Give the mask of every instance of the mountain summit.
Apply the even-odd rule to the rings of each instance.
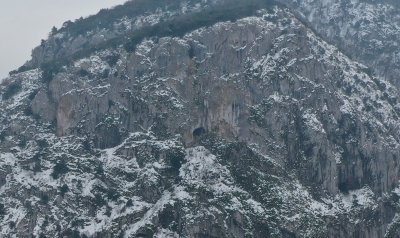
[[[5,79],[0,86],[0,233],[2,237],[184,237],[203,238],[280,237],[285,238],[300,237],[379,238],[400,236],[399,200],[400,196],[400,116],[398,66],[399,5],[394,1],[360,1],[334,0],[330,1],[264,0],[134,0],[84,19],[65,23],[61,29],[54,29],[48,39],[33,50],[32,59]]]

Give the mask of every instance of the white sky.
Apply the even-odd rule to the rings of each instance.
[[[16,69],[30,59],[32,49],[36,46],[40,44],[41,39],[45,39],[53,26],[60,28],[63,22],[70,20],[74,20],[82,16],[86,16],[96,14],[101,8],[107,8],[124,3],[127,0],[6,0],[2,0],[0,4],[0,80],[8,75],[9,71]]]

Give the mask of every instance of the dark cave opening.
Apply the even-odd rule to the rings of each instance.
[[[198,127],[200,128],[196,128],[193,132],[193,137],[196,138],[201,136],[205,134],[206,132],[206,130],[202,127]]]

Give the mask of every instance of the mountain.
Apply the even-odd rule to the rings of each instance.
[[[134,0],[113,9],[101,11],[96,15],[73,22],[66,22],[61,29],[55,29],[46,41],[32,51],[32,59],[5,79],[0,86],[0,232],[3,237],[262,237],[400,237],[399,199],[400,195],[400,108],[396,61],[398,25],[396,19],[399,6],[395,1],[321,1],[207,0]]]
[[[285,4],[296,11],[298,17],[321,35],[326,40],[337,46],[351,58],[368,66],[377,74],[399,88],[400,82],[398,78],[399,72],[399,54],[398,39],[400,36],[400,25],[399,21],[400,11],[400,5],[398,1],[388,0],[340,0],[324,1],[308,0],[304,1],[292,0],[284,0]]]

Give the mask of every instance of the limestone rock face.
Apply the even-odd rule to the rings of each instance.
[[[281,2],[287,4],[299,18],[303,19],[308,25],[322,36],[329,42],[333,43],[339,47],[342,51],[356,60],[370,67],[370,71],[390,81],[396,86],[400,86],[399,73],[399,50],[398,43],[400,24],[399,18],[400,14],[400,6],[398,1],[386,0],[380,1],[366,0],[356,0],[352,1],[338,0],[328,1],[308,0],[304,1],[294,0],[285,0]]]
[[[129,35],[131,28],[107,27],[72,36],[67,40],[58,35],[76,29],[68,24],[33,53],[33,59],[25,66],[33,69],[11,75],[0,85],[0,224],[1,235],[7,237],[89,237],[377,237],[399,237],[400,123],[398,93],[393,77],[386,81],[383,74],[372,75],[369,67],[379,70],[378,62],[366,60],[359,50],[348,57],[347,49],[324,33],[324,20],[298,13],[311,9],[314,2],[267,5],[258,1],[250,2],[249,11],[236,13],[236,8],[226,7],[229,17],[218,11],[218,7],[237,4],[234,0],[220,1],[183,1],[176,5],[163,4],[145,13],[164,20],[152,22],[143,15],[112,20],[146,32],[156,29],[164,33],[159,36],[149,33],[132,48],[124,47],[123,36]],[[99,32],[106,32],[119,44],[103,47],[94,39]],[[65,64],[50,75],[41,64],[66,59]],[[218,20],[201,25],[197,20],[187,24],[188,19],[196,19],[203,13]],[[83,53],[78,45],[81,40],[97,46],[99,50]],[[166,25],[171,29],[186,29],[183,34],[167,33],[156,27]],[[52,48],[56,37],[61,48],[57,51]],[[73,51],[80,52],[81,57],[67,55]],[[348,40],[361,49],[365,49],[355,41]],[[375,3],[358,3],[360,7]]]

